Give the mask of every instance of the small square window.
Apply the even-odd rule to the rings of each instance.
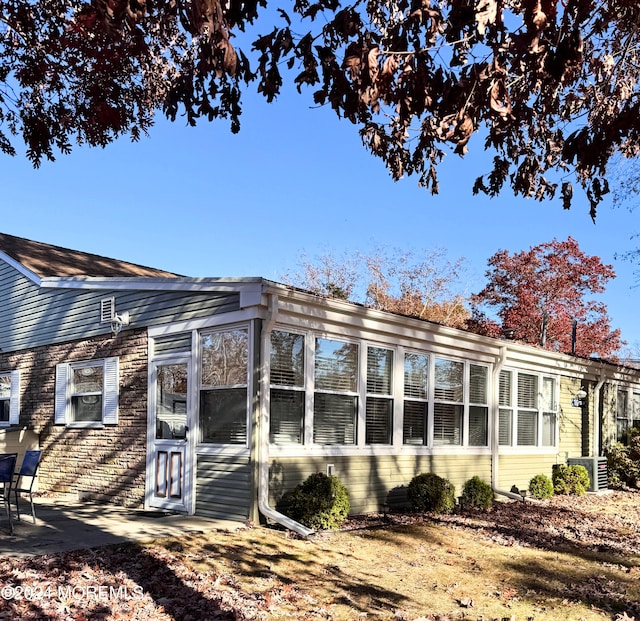
[[[118,414],[119,372],[118,357],[74,363],[65,363],[56,366],[55,424],[69,424],[77,426],[92,426],[104,424],[116,424]]]

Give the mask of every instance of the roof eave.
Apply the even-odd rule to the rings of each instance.
[[[10,266],[26,277],[37,285],[41,285],[42,278],[32,271],[27,268],[21,263],[6,253],[0,250],[0,260],[4,261]]]
[[[50,277],[42,278],[39,283],[41,287],[46,288],[101,290],[131,290],[196,292],[236,293],[240,294],[240,306],[244,308],[261,304],[264,283],[263,279],[258,277],[236,278],[209,278],[167,277],[77,277]]]

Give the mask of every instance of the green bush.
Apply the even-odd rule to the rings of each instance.
[[[621,488],[627,486],[633,488],[640,488],[640,429],[633,429],[629,430],[628,437],[628,445],[626,446],[620,443],[615,443],[610,447],[605,449],[604,453],[607,458],[608,476],[608,485],[612,488]]]
[[[579,465],[568,465],[558,464],[553,467],[553,485],[555,493],[561,495],[583,495],[590,486],[590,480],[587,469],[583,466]]]
[[[455,487],[447,480],[433,473],[422,473],[414,477],[409,484],[407,488],[407,497],[413,508],[420,511],[431,511],[435,513],[451,513],[455,506]]]
[[[350,510],[349,492],[336,476],[328,476],[322,473],[317,473],[311,475],[302,483],[295,488],[283,501],[283,512],[293,519],[310,528],[325,530],[338,528],[346,519]]]
[[[554,486],[552,480],[544,474],[536,475],[530,480],[528,490],[532,497],[540,500],[550,498],[554,493]]]
[[[484,509],[488,509],[492,506],[494,498],[493,490],[490,485],[475,475],[465,483],[461,497],[462,505],[466,507],[472,507]]]

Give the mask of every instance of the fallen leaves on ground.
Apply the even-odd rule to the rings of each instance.
[[[20,559],[0,559],[0,619],[68,621],[203,620],[237,621],[290,619],[337,621],[367,619],[402,621],[461,619],[568,619],[640,620],[640,580],[640,492],[613,492],[579,497],[556,497],[540,503],[499,502],[489,511],[464,510],[450,515],[410,514],[378,514],[351,518],[341,532],[320,534],[311,540],[302,540],[285,532],[262,528],[229,533],[221,531],[138,544],[129,544]]]

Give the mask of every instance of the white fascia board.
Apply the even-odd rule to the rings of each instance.
[[[241,308],[258,305],[262,302],[264,283],[261,278],[221,279],[209,278],[187,278],[121,277],[109,278],[93,277],[52,277],[42,279],[40,285],[44,288],[84,289],[127,290],[174,291],[194,293],[201,292],[239,293]]]
[[[41,285],[41,278],[33,272],[17,261],[0,250],[0,260],[2,260],[15,269],[34,283],[39,286]]]
[[[508,352],[505,364],[510,367],[535,370],[573,377],[583,377],[596,380],[604,375],[608,379],[640,382],[640,370],[630,367],[612,365],[597,359],[587,359],[507,340],[483,336],[415,318],[395,314],[332,298],[320,298],[315,295],[267,281],[267,293],[275,293],[279,299],[278,322],[282,324],[290,323],[304,329],[335,331],[340,325],[343,333],[373,338],[378,334],[387,341],[390,335],[400,342],[413,341],[416,345],[426,344],[436,353],[473,352],[474,356],[487,359],[497,357],[501,348],[506,347]]]
[[[149,326],[148,331],[149,336],[154,338],[166,335],[221,326],[243,323],[255,319],[263,319],[265,314],[261,309],[254,307],[252,308],[229,312],[202,318],[164,324],[156,326]]]
[[[409,342],[438,344],[444,347],[463,350],[470,350],[495,357],[499,354],[499,350],[504,342],[422,320],[383,312],[354,305],[340,308],[333,304],[313,305],[306,305],[290,299],[284,300],[281,297],[278,312],[278,320],[283,323],[288,320],[313,329],[318,329],[323,326],[329,331],[338,326],[342,326],[351,332],[365,334],[371,338],[377,334],[388,339],[389,337]]]

